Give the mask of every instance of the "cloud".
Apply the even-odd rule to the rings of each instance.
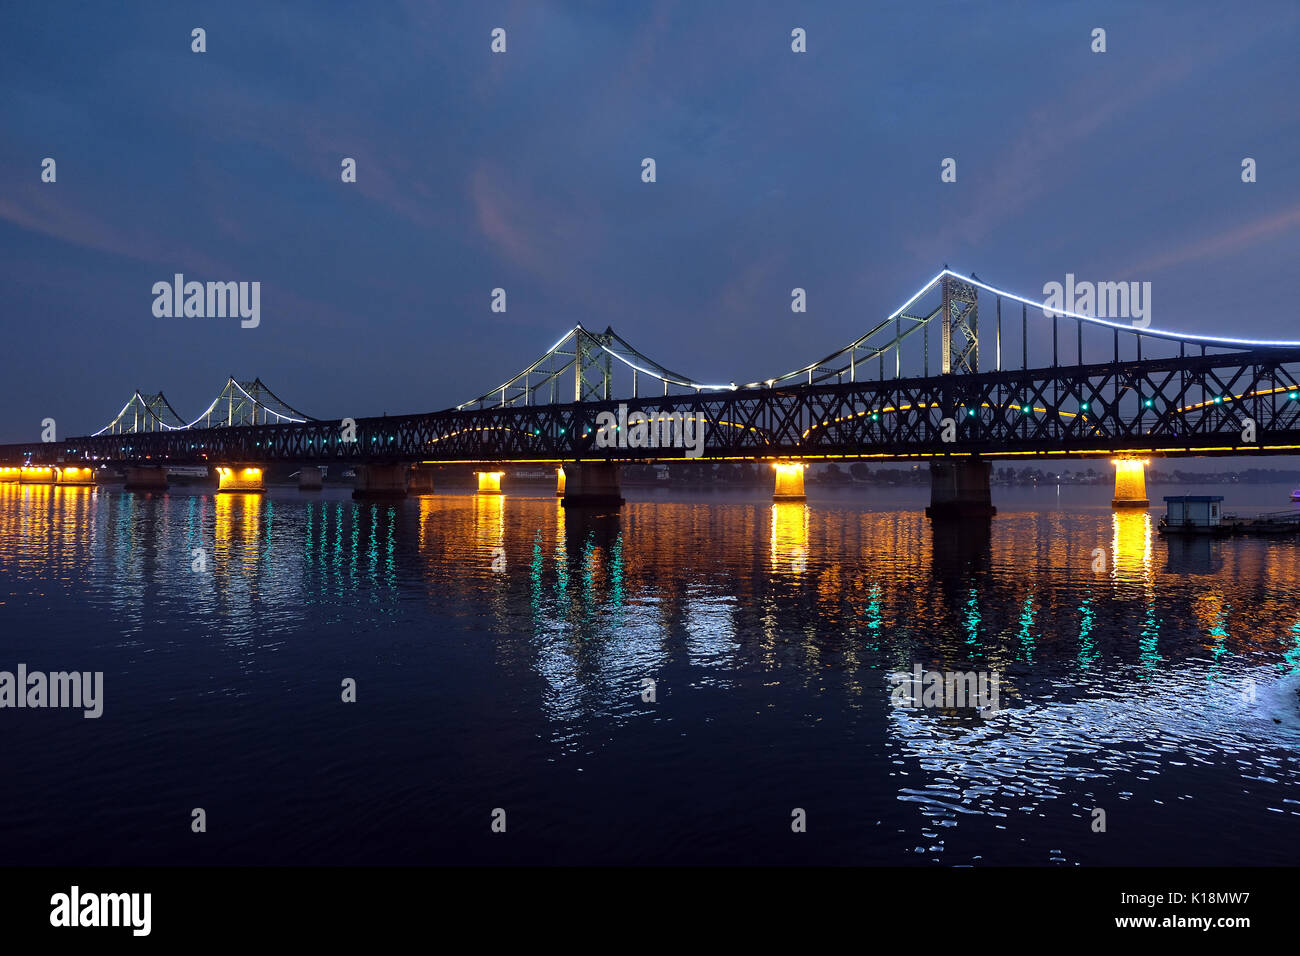
[[[1148,274],[1212,257],[1227,257],[1239,254],[1256,245],[1300,227],[1300,203],[1286,210],[1242,224],[1234,228],[1187,242],[1142,261],[1130,269],[1131,274]]]
[[[42,234],[69,244],[145,262],[171,265],[182,261],[190,268],[221,274],[234,274],[227,266],[194,249],[185,247],[174,240],[112,224],[87,211],[84,205],[76,203],[70,190],[63,184],[29,183],[8,197],[0,197],[0,219],[25,230]],[[12,180],[18,178],[11,173],[3,177]]]

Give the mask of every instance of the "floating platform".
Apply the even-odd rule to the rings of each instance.
[[[1300,534],[1300,511],[1287,511],[1246,516],[1224,515],[1218,524],[1201,524],[1170,522],[1166,516],[1158,521],[1157,530],[1160,534],[1220,537],[1237,536],[1276,536]]]

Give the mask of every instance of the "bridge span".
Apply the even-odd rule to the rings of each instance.
[[[298,463],[308,483],[319,464],[347,464],[357,471],[357,497],[390,497],[433,491],[427,466],[460,463],[479,470],[481,491],[498,491],[502,464],[554,464],[564,503],[618,503],[620,464],[681,459],[772,462],[777,499],[803,497],[803,469],[808,462],[859,460],[927,460],[932,473],[932,514],[992,514],[988,478],[991,459],[1101,457],[1116,461],[1116,505],[1146,504],[1142,464],[1152,456],[1300,454],[1300,342],[1222,338],[1145,328],[1070,312],[1043,315],[1044,305],[944,269],[897,310],[853,342],[818,362],[751,384],[708,384],[667,369],[635,349],[610,328],[598,334],[578,325],[522,372],[479,397],[442,411],[398,416],[314,419],[285,404],[260,381],[228,380],[220,395],[195,419],[185,423],[161,393],[135,393],[110,424],[89,436],[0,446],[0,480],[85,484],[108,466],[126,469],[128,488],[165,489],[168,466],[203,465],[215,470],[225,491],[261,491],[263,469],[270,463]]]

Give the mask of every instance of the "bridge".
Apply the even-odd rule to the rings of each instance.
[[[128,488],[165,489],[167,466],[205,465],[218,472],[222,491],[259,491],[268,463],[297,463],[309,483],[320,465],[344,463],[357,469],[356,497],[396,497],[432,491],[430,466],[459,463],[477,468],[484,493],[498,491],[502,465],[521,463],[557,465],[560,494],[566,504],[619,503],[619,466],[624,463],[681,459],[773,462],[776,499],[803,497],[803,470],[808,462],[856,460],[926,460],[932,474],[931,514],[992,514],[988,479],[991,459],[1105,457],[1117,462],[1115,505],[1147,505],[1143,467],[1149,456],[1300,454],[1300,342],[1204,336],[1150,328],[1061,309],[1045,314],[1044,304],[944,268],[901,306],[844,348],[802,367],[750,383],[706,383],[669,369],[634,348],[611,328],[595,333],[579,324],[518,374],[478,397],[443,411],[369,418],[315,419],[293,409],[261,382],[231,379],[202,414],[186,423],[161,393],[135,393],[110,424],[89,436],[0,447],[0,479],[83,485],[107,464],[126,469]]]

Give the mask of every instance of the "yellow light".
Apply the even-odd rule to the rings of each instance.
[[[776,473],[774,500],[802,500],[804,496],[804,471],[807,463],[801,461],[778,461],[772,463]]]
[[[264,491],[261,468],[247,466],[240,468],[225,466],[217,466],[216,471],[219,477],[218,486],[218,492],[250,492],[259,493]]]
[[[1120,505],[1146,506],[1148,501],[1145,484],[1145,468],[1149,460],[1135,457],[1112,459],[1115,469],[1115,494],[1112,504]]]

